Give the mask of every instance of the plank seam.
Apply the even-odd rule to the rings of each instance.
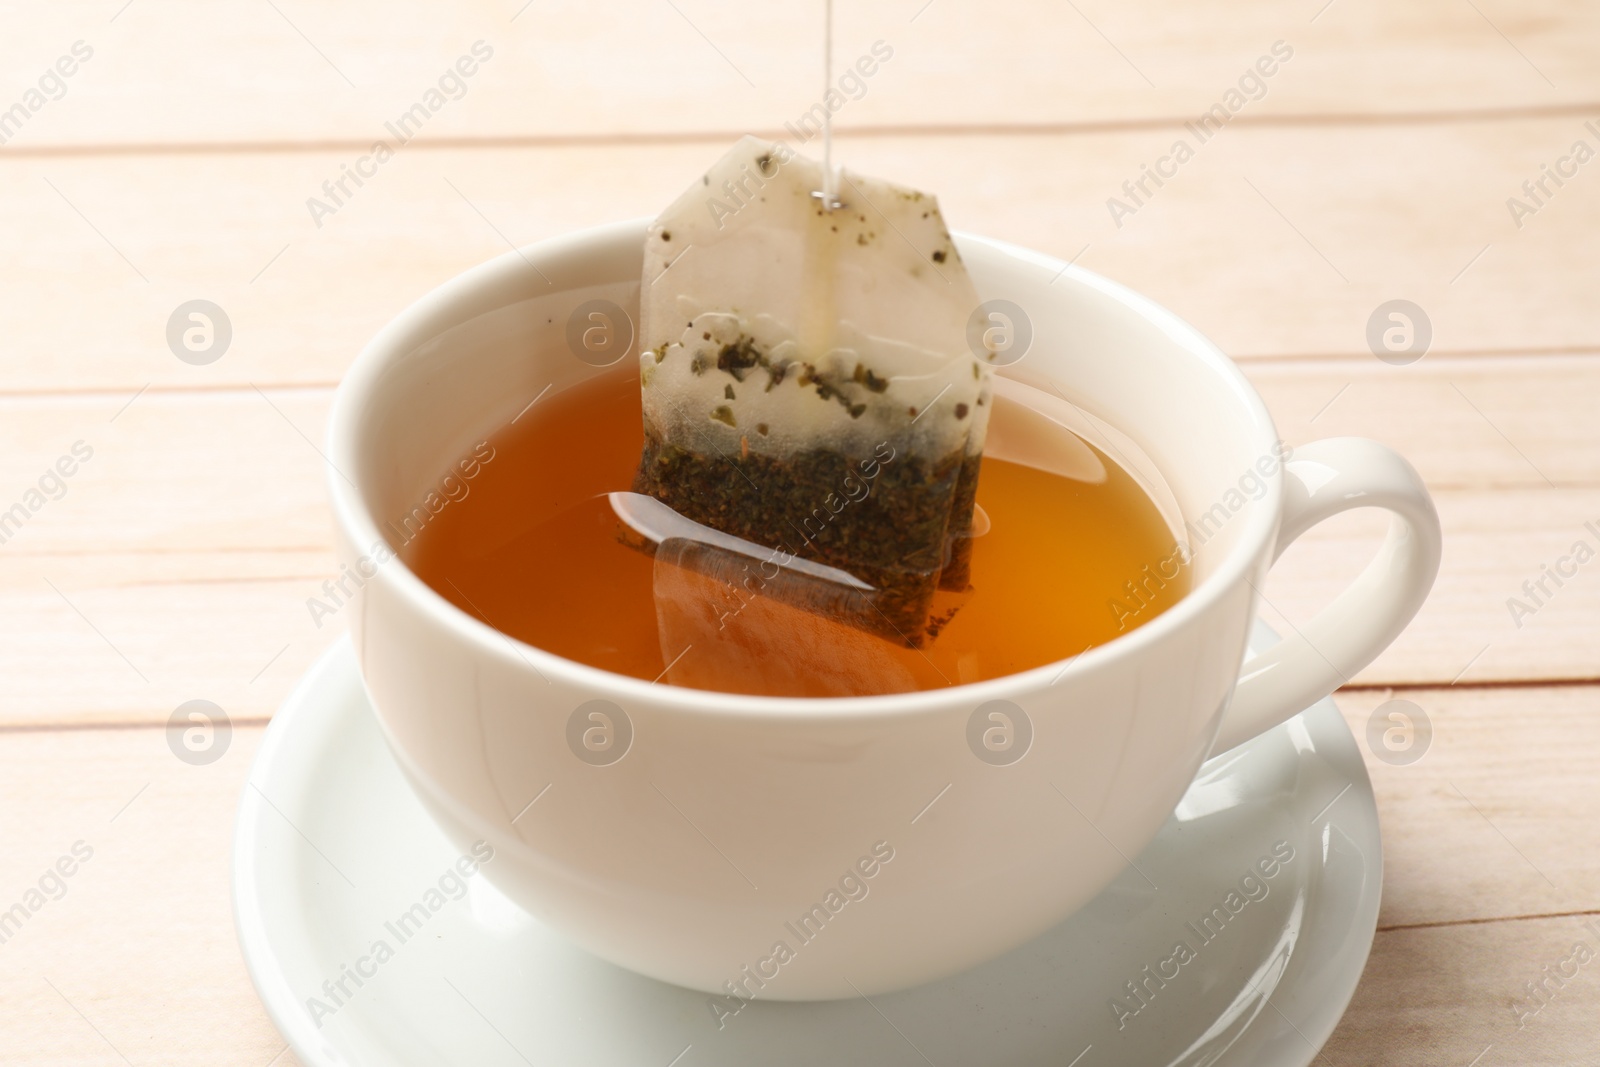
[[[1371,683],[1357,682],[1341,686],[1334,695],[1346,692],[1439,690],[1480,690],[1526,688],[1579,688],[1600,685],[1600,675],[1590,676],[1488,680],[1452,683],[1438,680]]]
[[[170,724],[168,718],[147,720],[105,721],[75,723],[50,723],[0,722],[0,736],[11,735],[49,733],[76,733],[100,730],[113,731],[164,729]],[[270,723],[272,716],[231,716],[228,721],[233,728],[247,728],[264,727]]]
[[[1467,918],[1463,919],[1381,925],[1377,927],[1376,933],[1402,932],[1412,930],[1431,929],[1516,922],[1535,921],[1551,919],[1600,915],[1600,909],[1583,909],[1570,911],[1502,916]]]
[[[1314,112],[1235,116],[1228,125],[1250,128],[1315,128],[1333,126],[1371,126],[1444,125],[1590,117],[1600,111],[1600,101],[1549,105],[1383,112]],[[787,132],[779,127],[743,131],[716,130],[644,131],[586,134],[541,134],[424,138],[407,141],[407,149],[440,151],[532,148],[623,147],[728,142],[748,132],[769,140],[783,139]],[[54,158],[90,156],[273,154],[365,151],[373,143],[370,137],[291,141],[145,142],[24,146],[0,148],[0,159]],[[955,123],[866,125],[834,129],[840,139],[991,136],[995,137],[1074,136],[1180,128],[1194,116],[1167,116],[1137,118],[1023,123]]]

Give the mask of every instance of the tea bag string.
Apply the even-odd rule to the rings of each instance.
[[[823,191],[825,203],[831,207],[837,200],[837,179],[831,161],[831,109],[826,105],[827,96],[832,86],[833,36],[833,0],[825,0],[824,64],[823,171]]]
[[[825,15],[823,59],[824,76],[822,133],[823,137],[823,189],[812,193],[813,197],[820,200],[824,209],[831,211],[843,206],[838,194],[838,176],[831,162],[832,135],[831,126],[832,111],[827,105],[828,94],[832,92],[833,46],[833,0],[824,0]]]

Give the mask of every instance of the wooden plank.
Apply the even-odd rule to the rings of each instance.
[[[228,394],[145,394],[110,421],[126,398],[88,397],[65,401],[11,399],[0,418],[14,447],[0,459],[1,508],[43,504],[0,548],[0,601],[4,606],[0,723],[163,721],[179,703],[196,698],[212,699],[239,718],[268,716],[305,668],[343,629],[342,618],[313,620],[304,603],[335,570],[319,451],[329,392],[275,391],[271,399],[249,389]],[[50,495],[27,496],[78,441],[91,453],[69,478],[45,482]]]
[[[313,619],[305,603],[334,572],[330,549],[281,553],[264,551],[36,557],[0,563],[0,601],[9,617],[0,627],[4,679],[0,681],[0,725],[164,723],[180,704],[193,699],[211,700],[240,721],[264,721],[319,654],[349,625],[343,615]]]
[[[1600,672],[1592,623],[1600,604],[1600,586],[1582,559],[1600,551],[1600,514],[1591,495],[1596,480],[1588,458],[1600,455],[1600,439],[1590,412],[1600,391],[1595,357],[1525,358],[1431,359],[1400,368],[1378,362],[1250,363],[1245,368],[1266,399],[1285,439],[1293,443],[1334,436],[1368,436],[1388,443],[1414,462],[1437,497],[1445,528],[1445,557],[1438,583],[1417,621],[1358,681],[1364,684],[1596,677]],[[1266,616],[1280,626],[1304,621],[1356,575],[1385,529],[1382,515],[1352,513],[1314,530],[1279,562],[1266,588]],[[1556,567],[1575,574],[1549,576]]]
[[[1417,1067],[1462,1067],[1475,1063],[1485,1067],[1560,1067],[1594,1063],[1594,1019],[1600,1011],[1600,981],[1593,958],[1581,966],[1573,955],[1579,942],[1592,954],[1600,954],[1600,934],[1580,918],[1565,918],[1386,932],[1378,934],[1360,986],[1345,1016],[1317,1062],[1325,1064],[1405,1064]],[[1530,1000],[1529,983],[1546,982],[1546,1002]],[[1563,969],[1573,977],[1549,979],[1548,975]]]
[[[809,109],[820,96],[821,4],[814,2],[759,11],[723,0],[627,0],[598,19],[586,4],[492,0],[442,6],[357,3],[328,8],[293,0],[275,5],[125,4],[109,0],[8,17],[0,99],[17,100],[78,39],[95,50],[59,100],[45,104],[14,139],[20,149],[73,145],[343,140],[365,145],[428,90],[478,39],[494,56],[424,126],[425,138],[610,137],[684,131],[776,130]],[[1471,5],[1431,0],[1396,7],[1376,0],[1282,4],[1269,0],[1058,4],[1037,0],[1001,0],[980,6],[907,0],[874,0],[840,7],[836,42],[841,67],[883,40],[894,56],[838,114],[843,127],[1135,122],[1195,115],[1217,102],[1277,40],[1294,49],[1294,57],[1242,111],[1251,117],[1545,107],[1600,99],[1600,73],[1589,60],[1600,22],[1593,8],[1547,0],[1519,5],[1497,0]]]
[[[1513,357],[1454,358],[1434,355],[1408,366],[1392,366],[1375,359],[1245,362],[1242,369],[1265,399],[1283,439],[1294,444],[1332,436],[1367,436],[1397,448],[1418,468],[1432,489],[1464,488],[1592,487],[1600,483],[1600,423],[1587,415],[1600,400],[1600,355],[1548,356],[1522,355]]]
[[[1530,680],[1593,679],[1600,676],[1600,644],[1594,622],[1600,615],[1600,574],[1589,562],[1560,588],[1546,581],[1551,594],[1535,605],[1522,583],[1540,579],[1543,567],[1556,565],[1582,539],[1595,551],[1600,541],[1584,524],[1600,522],[1600,494],[1592,490],[1498,490],[1444,491],[1434,494],[1443,525],[1445,550],[1440,574],[1428,600],[1408,629],[1369,667],[1350,680],[1360,685],[1483,683]],[[1262,616],[1279,629],[1303,623],[1351,582],[1372,557],[1386,530],[1386,516],[1356,511],[1339,517],[1310,532],[1279,561],[1263,590]],[[1507,603],[1513,596],[1535,608],[1532,614],[1514,613]]]
[[[207,766],[184,765],[169,750],[161,729],[0,734],[0,802],[7,814],[3,834],[7,864],[4,897],[7,908],[77,843],[93,853],[64,881],[65,893],[49,900],[7,941],[0,955],[0,993],[10,1010],[0,1014],[0,1041],[13,1061],[35,1064],[159,1063],[205,1067],[217,1064],[293,1065],[293,1054],[272,1060],[286,1045],[266,1017],[243,966],[232,923],[228,860],[235,804],[262,731],[258,728],[236,729],[223,758]]]
[[[880,137],[846,142],[840,154],[851,165],[937,190],[953,224],[1069,258],[1142,291],[1191,320],[1236,358],[1334,354],[1368,362],[1366,322],[1382,302],[1402,297],[1422,305],[1431,321],[1433,351],[1598,351],[1600,332],[1582,250],[1571,235],[1600,229],[1600,171],[1582,171],[1518,231],[1505,200],[1581,136],[1600,144],[1575,118],[1427,126],[1222,130],[1138,210],[1113,222],[1106,202],[1170,148],[1175,134],[1159,129],[1075,136]],[[369,337],[413,299],[470,266],[520,244],[612,220],[653,214],[682,189],[726,142],[692,144],[400,152],[332,215],[312,219],[306,203],[358,156],[350,152],[93,158],[0,158],[0,222],[17,252],[0,264],[0,323],[9,344],[6,391],[102,390],[124,399],[148,384],[189,388],[334,383]],[[205,367],[181,362],[167,346],[166,323],[180,303],[202,297],[221,304],[232,322],[232,347]]]
[[[1395,928],[1600,910],[1600,857],[1591,846],[1600,800],[1586,785],[1600,761],[1600,686],[1577,685],[1560,687],[1520,686],[1476,690],[1455,688],[1341,692],[1336,699],[1364,753],[1378,799],[1384,837],[1385,889],[1379,926]],[[1400,710],[1431,729],[1431,741],[1422,727],[1410,738],[1421,758],[1397,764],[1379,733],[1376,748],[1368,742],[1368,724],[1375,714],[1383,730],[1406,724],[1388,719],[1390,700],[1404,699],[1422,710]]]
[[[331,540],[322,484],[324,465],[320,450],[331,390],[274,390],[270,396],[249,387],[224,393],[146,392],[135,399],[121,395],[0,400],[0,511],[20,502],[33,512],[19,528],[13,520],[1,531],[8,539],[0,548],[8,559],[23,554],[80,554],[110,551],[173,552],[201,549],[325,550]]]

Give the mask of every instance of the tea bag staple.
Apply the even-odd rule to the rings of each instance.
[[[829,610],[841,622],[914,647],[924,644],[934,590],[967,588],[972,511],[991,402],[991,354],[969,348],[967,324],[980,301],[932,195],[844,170],[837,185],[841,204],[831,209],[821,201],[822,167],[782,146],[746,136],[660,215],[647,232],[642,280],[640,373],[645,443],[634,488],[698,523],[749,542],[847,572],[866,586],[843,610],[832,597]]]

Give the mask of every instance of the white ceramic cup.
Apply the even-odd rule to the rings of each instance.
[[[386,545],[454,463],[548,388],[560,390],[599,372],[568,348],[569,317],[590,299],[637,309],[644,221],[554,239],[493,260],[445,284],[399,315],[363,351],[339,391],[329,430],[330,483],[344,561],[363,582],[352,628],[363,676],[394,756],[439,823],[462,847],[483,838],[496,850],[484,873],[504,895],[600,957],[654,978],[708,991],[708,1007],[724,1021],[747,999],[828,999],[904,988],[966,969],[1039,935],[1093,897],[1155,836],[1205,759],[1291,717],[1366,666],[1409,623],[1433,583],[1441,553],[1437,513],[1416,471],[1391,449],[1364,439],[1331,439],[1295,448],[1285,463],[1265,405],[1233,364],[1197,331],[1140,295],[1050,257],[975,236],[957,240],[981,296],[1014,301],[1032,321],[1032,348],[1002,374],[1064,395],[1158,472],[1189,531],[1195,588],[1154,621],[1070,660],[978,684],[900,695],[822,700],[731,695],[657,685],[604,672],[516,642],[456,608],[414,576]],[[1284,547],[1325,517],[1368,505],[1392,512],[1391,530],[1368,569],[1310,623],[1241,667],[1262,581]]]

